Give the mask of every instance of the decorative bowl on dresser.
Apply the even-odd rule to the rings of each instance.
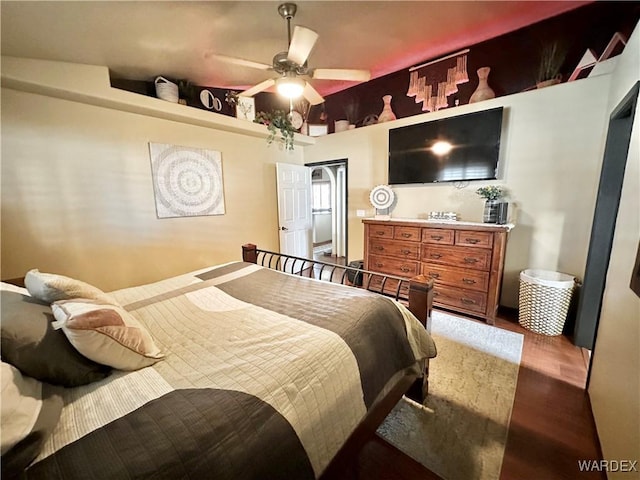
[[[447,222],[428,220],[393,220],[364,219],[365,235],[364,253],[365,269],[409,278],[421,274],[435,279],[434,298],[435,306],[482,318],[489,324],[494,324],[499,301],[508,231],[514,226],[457,221]],[[393,293],[398,286],[390,282],[383,287]]]

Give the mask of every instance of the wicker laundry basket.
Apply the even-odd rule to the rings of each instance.
[[[527,269],[520,273],[519,300],[519,322],[523,327],[536,333],[552,336],[560,335],[563,330],[575,285],[575,278],[567,274],[544,270]]]

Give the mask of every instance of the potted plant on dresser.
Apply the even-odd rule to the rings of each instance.
[[[506,223],[506,211],[504,199],[507,195],[506,191],[503,187],[491,185],[478,188],[476,192],[480,197],[485,199],[483,218],[483,223]],[[501,215],[501,210],[504,210],[504,214]]]

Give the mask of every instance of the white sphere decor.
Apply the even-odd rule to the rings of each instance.
[[[370,201],[373,206],[377,209],[388,209],[393,203],[395,199],[395,194],[391,188],[387,185],[378,185],[371,190],[370,195]]]

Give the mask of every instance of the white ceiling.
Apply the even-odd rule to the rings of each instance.
[[[1,50],[3,55],[107,66],[119,77],[148,80],[160,75],[189,80],[199,85],[244,89],[271,77],[273,73],[219,62],[208,57],[213,53],[232,56],[269,64],[276,53],[287,49],[286,21],[279,16],[277,8],[281,2],[265,1],[166,2],[162,1],[44,1],[1,1]],[[369,69],[375,78],[489,39],[590,2],[579,1],[308,1],[297,1],[299,11],[291,24],[305,26],[318,32],[320,37],[308,60],[310,68],[348,68]],[[313,79],[313,86],[324,95],[349,87],[355,83]]]

